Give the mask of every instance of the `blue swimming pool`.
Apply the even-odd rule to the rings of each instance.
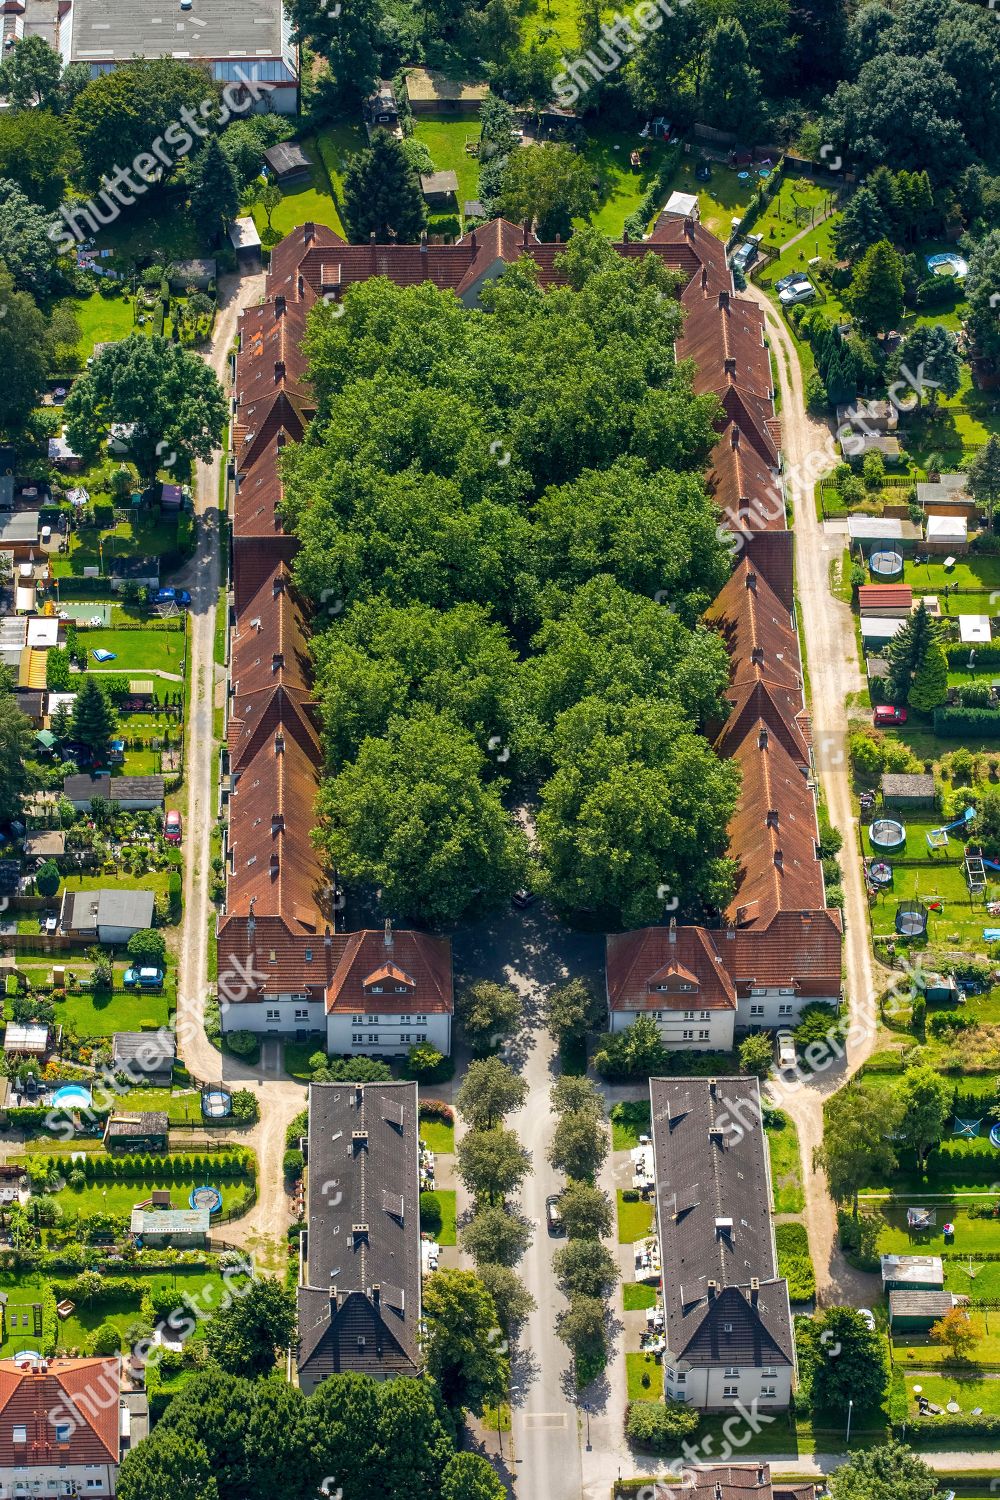
[[[88,1108],[92,1103],[92,1094],[85,1086],[78,1084],[70,1084],[60,1087],[52,1096],[50,1102],[52,1106],[67,1108]]]

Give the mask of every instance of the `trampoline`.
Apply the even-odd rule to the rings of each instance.
[[[912,1230],[926,1230],[932,1228],[936,1225],[936,1210],[919,1207],[908,1207],[907,1212],[907,1227]]]
[[[192,1188],[189,1198],[189,1205],[191,1209],[208,1209],[210,1213],[216,1213],[222,1208],[222,1195],[218,1188],[208,1185]]]
[[[870,861],[868,868],[869,879],[877,886],[887,886],[892,884],[893,878],[892,866],[884,861]]]
[[[897,820],[889,818],[881,818],[875,820],[869,827],[868,833],[871,844],[875,847],[881,849],[897,849],[903,846],[906,840],[906,833],[905,826]]]
[[[924,904],[918,901],[912,901],[898,904],[895,919],[895,926],[897,934],[906,937],[917,937],[926,935],[928,923],[928,909]]]
[[[969,271],[968,263],[964,257],[955,252],[936,254],[927,258],[926,265],[933,275],[940,276],[951,276],[959,280],[964,279]]]
[[[902,577],[904,566],[902,554],[894,550],[884,549],[872,553],[869,559],[869,569],[873,577],[884,580]]]
[[[216,1086],[204,1089],[201,1096],[201,1106],[203,1117],[208,1118],[223,1118],[231,1114],[232,1104],[232,1096],[228,1090],[220,1086]]]

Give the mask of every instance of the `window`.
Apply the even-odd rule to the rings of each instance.
[[[352,1015],[352,1024],[357,1025],[362,1024],[364,1019],[362,1015]]]
[[[352,1033],[352,1044],[358,1045],[363,1044],[364,1038],[363,1033]]]
[[[693,1020],[695,1017],[695,1012],[692,1010],[686,1010],[683,1015],[684,1020]]]
[[[415,1020],[418,1024],[422,1023],[426,1023],[427,1019],[427,1015],[426,1014],[422,1015],[416,1015]]]
[[[740,1373],[739,1368],[737,1367],[726,1367],[724,1370],[725,1377],[730,1378],[738,1378]]]
[[[370,1044],[379,1044],[379,1033],[369,1033],[367,1037],[367,1042]]]
[[[682,1031],[682,1040],[689,1040],[693,1039],[694,1035],[693,1030],[686,1029]]]
[[[704,1021],[710,1020],[710,1012],[707,1010],[701,1010],[699,1018]]]
[[[367,1019],[367,1024],[371,1025],[377,1023],[379,1019],[377,1015],[368,1014]]]
[[[762,1379],[775,1379],[777,1373],[776,1368],[772,1367],[766,1367],[761,1370]]]
[[[415,1038],[417,1042],[424,1042],[427,1040],[427,1036],[426,1032],[418,1032]]]
[[[794,995],[795,991],[794,985],[789,987],[779,987],[779,994],[784,995]]]
[[[667,1381],[673,1383],[674,1379],[674,1373],[672,1369],[668,1368],[666,1371],[666,1377]]]
[[[761,1391],[761,1399],[774,1399],[776,1396],[776,1387],[772,1385],[770,1386],[762,1386]]]
[[[15,1444],[26,1444],[27,1440],[27,1430],[26,1425],[14,1425],[12,1431],[12,1439]]]
[[[411,1020],[410,1014],[400,1015],[399,1020],[400,1024],[410,1024]]]
[[[764,1004],[751,1004],[750,1009],[750,1014],[753,1016],[763,1015],[765,1010]]]
[[[60,1443],[68,1443],[71,1435],[71,1428],[69,1422],[60,1422],[56,1424],[56,1440]]]
[[[778,1010],[780,1015],[791,1015],[793,1011],[793,1006],[790,1004],[780,1004]]]
[[[732,1333],[733,1329],[733,1326],[731,1322],[727,1322],[722,1324],[722,1329],[724,1333]]]
[[[723,1391],[723,1398],[734,1399],[738,1397],[738,1386],[734,1385],[725,1385]]]
[[[313,950],[310,948],[306,948],[304,956],[307,963],[311,963],[313,960]]]
[[[661,1020],[663,1012],[658,1010],[650,1013],[652,1018],[657,1021]]]
[[[399,1038],[401,1042],[406,1043],[410,1043],[411,1039],[410,1033],[401,1033]]]
[[[686,1381],[686,1373],[682,1372],[678,1372],[676,1377],[678,1385]]]
[[[307,1007],[296,1007],[294,1014],[295,1021],[306,1021],[309,1017],[309,1012]]]
[[[383,993],[383,987],[380,985],[372,985],[370,992],[373,994],[379,994]]]
[[[266,1009],[266,1022],[278,1022],[280,1019],[280,1008],[269,1008]]]
[[[750,991],[751,996],[764,996],[767,992],[766,988],[762,987],[752,987]]]
[[[699,1040],[708,1040],[710,1037],[710,1029],[701,1029],[698,1033]]]

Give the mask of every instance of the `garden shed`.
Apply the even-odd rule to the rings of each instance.
[[[276,181],[282,185],[308,177],[313,163],[297,141],[278,142],[263,152],[265,164]]]
[[[206,1245],[210,1226],[210,1214],[208,1209],[161,1210],[137,1207],[132,1210],[130,1228],[132,1236],[149,1248],[202,1248]]]
[[[905,811],[934,810],[937,805],[937,794],[933,775],[928,773],[884,773],[881,783],[882,801],[885,808]]]
[[[928,553],[945,554],[951,553],[963,554],[969,550],[968,519],[964,516],[928,514],[926,522],[926,532],[925,543]]]
[[[960,642],[977,645],[990,643],[992,636],[990,619],[988,615],[982,614],[960,614],[959,619]]]
[[[860,620],[863,645],[865,649],[884,647],[903,627],[906,618],[902,615],[892,617],[881,615],[862,615]]]
[[[940,1257],[927,1255],[886,1254],[881,1256],[881,1273],[884,1292],[890,1293],[897,1290],[920,1291],[941,1291],[943,1287],[943,1264]]]
[[[958,1300],[952,1293],[942,1290],[916,1290],[909,1288],[889,1291],[889,1320],[891,1329],[895,1332],[914,1331],[928,1331],[934,1323],[951,1311]]]
[[[109,1150],[122,1150],[130,1153],[167,1150],[169,1126],[167,1113],[163,1111],[138,1111],[125,1114],[113,1114],[108,1118],[103,1139],[104,1147]]]

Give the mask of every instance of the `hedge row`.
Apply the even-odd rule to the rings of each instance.
[[[959,642],[949,642],[943,645],[949,668],[963,669],[968,666],[970,648],[968,644]],[[975,646],[975,664],[980,667],[1000,665],[1000,645],[991,644]]]
[[[934,710],[933,720],[934,732],[944,738],[963,738],[968,735],[987,737],[1000,737],[1000,711],[980,708],[950,707],[944,706]]]
[[[65,1158],[48,1157],[48,1167],[62,1174],[76,1166],[81,1167],[88,1181],[121,1180],[176,1179],[208,1174],[224,1177],[242,1176],[254,1170],[254,1158],[245,1151],[209,1156],[188,1154],[142,1155],[133,1154],[115,1157],[107,1155],[87,1155],[81,1163],[68,1164]]]
[[[1000,1414],[985,1413],[977,1418],[949,1418],[943,1421],[936,1418],[924,1419],[907,1423],[907,1437],[915,1446],[925,1439],[935,1443],[957,1439],[980,1438],[987,1435],[1000,1434]]]
[[[455,1117],[454,1107],[444,1101],[432,1098],[422,1099],[419,1106],[419,1119],[437,1120],[450,1124],[454,1123]]]

